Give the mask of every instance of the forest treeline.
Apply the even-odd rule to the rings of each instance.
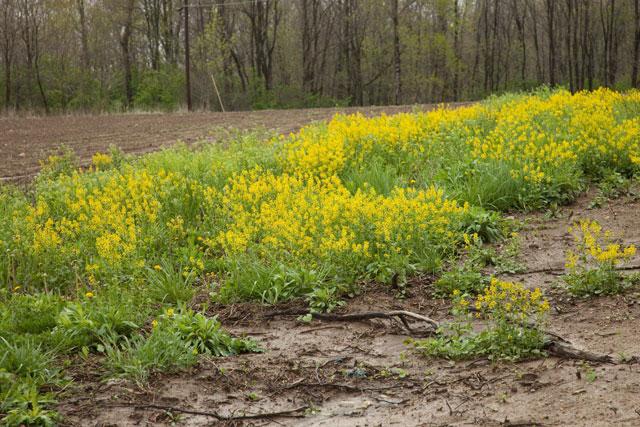
[[[532,88],[543,84],[562,85],[573,91],[605,86],[621,89],[637,85],[640,48],[640,0],[0,0],[0,106],[4,111],[21,110],[45,112],[177,109],[187,105],[185,64],[189,64],[194,109],[245,109],[353,105],[423,103],[477,99],[491,93]],[[185,50],[187,39],[190,47],[188,62]]]

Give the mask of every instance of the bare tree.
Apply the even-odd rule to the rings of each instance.
[[[401,68],[400,38],[399,33],[399,0],[391,0],[391,8],[393,35],[393,52],[394,74],[394,104],[401,104],[402,91]],[[456,91],[457,89],[457,82],[456,84]]]
[[[633,52],[633,56],[631,78],[631,86],[638,88],[638,70],[640,58],[640,0],[633,0],[634,14],[634,31]]]
[[[0,26],[0,39],[2,50],[2,55],[4,70],[4,82],[5,86],[4,95],[4,102],[5,110],[9,108],[11,101],[11,94],[12,74],[11,72],[13,65],[15,46],[16,22],[16,6],[14,0],[3,0],[0,4],[0,11],[2,22]]]
[[[24,44],[28,73],[31,79],[35,78],[38,90],[46,113],[50,112],[47,98],[40,72],[40,34],[43,21],[44,8],[41,0],[21,0],[19,12],[21,35]]]
[[[123,7],[123,20],[120,32],[120,42],[122,57],[122,61],[124,80],[125,98],[127,107],[131,107],[133,103],[132,67],[131,46],[130,47],[132,32],[134,7],[135,5],[134,0],[124,0]]]
[[[271,90],[273,83],[273,54],[276,44],[278,28],[282,14],[278,4],[278,0],[255,0],[248,6],[243,9],[250,21],[253,50],[252,60],[254,69],[257,73],[264,81],[264,86],[266,90]]]

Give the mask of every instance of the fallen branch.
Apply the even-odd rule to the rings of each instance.
[[[286,310],[288,311],[274,312],[263,315],[268,318],[287,315],[303,315],[310,314],[315,319],[329,321],[359,321],[380,318],[382,319],[399,318],[407,330],[413,332],[407,321],[407,318],[425,322],[432,326],[435,331],[440,325],[434,320],[422,315],[408,311],[400,310],[385,312],[371,312],[344,314],[309,313],[305,310]],[[549,354],[557,357],[581,360],[602,363],[615,363],[612,357],[608,355],[593,352],[576,348],[572,343],[559,335],[549,331],[543,331],[545,335],[544,342],[544,348]],[[525,325],[525,327],[536,327],[533,325]]]
[[[557,357],[564,358],[588,361],[591,362],[616,364],[611,355],[602,354],[576,348],[571,342],[555,334],[546,333],[545,339],[544,348],[549,354]]]
[[[272,317],[288,315],[305,315],[310,314],[315,319],[327,321],[358,321],[374,319],[385,319],[398,318],[403,324],[408,331],[413,332],[406,319],[411,319],[421,321],[430,324],[435,331],[439,326],[438,322],[425,316],[412,312],[401,310],[397,310],[386,312],[369,312],[345,314],[309,313],[305,310],[290,310],[288,311],[268,313],[264,317]]]
[[[300,379],[289,385],[283,387],[282,390],[287,390],[299,387],[314,387],[329,388],[333,388],[350,391],[356,391],[360,392],[367,391],[374,391],[387,390],[402,387],[402,385],[395,385],[375,387],[363,387],[355,386],[348,384],[335,383],[309,382],[304,381],[304,379]]]
[[[232,415],[228,416],[222,415],[216,412],[199,411],[164,405],[152,404],[136,404],[116,403],[109,406],[116,406],[120,407],[125,406],[133,406],[137,409],[157,409],[172,412],[211,417],[221,421],[231,421],[257,419],[281,417],[300,418],[305,416],[304,412],[310,407],[305,406],[289,410],[254,414],[249,414],[234,416]]]

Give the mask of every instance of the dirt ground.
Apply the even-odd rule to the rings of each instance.
[[[568,426],[640,426],[640,365],[636,363],[596,364],[552,357],[517,363],[494,363],[484,360],[457,362],[425,358],[411,351],[404,341],[410,337],[400,323],[384,320],[299,323],[294,316],[268,317],[269,312],[303,307],[296,303],[273,308],[247,304],[212,309],[232,333],[256,337],[266,352],[204,361],[187,373],[157,377],[144,390],[123,381],[101,382],[91,362],[78,370],[74,386],[59,407],[68,425],[117,426],[185,425],[190,426],[229,425],[373,426]],[[576,300],[552,285],[559,280],[555,271],[524,273],[510,278],[543,289],[553,306],[548,329],[572,341],[578,347],[609,354],[615,357],[640,355],[640,304],[638,290],[618,296]],[[640,202],[627,198],[615,200],[601,208],[588,210],[589,196],[560,210],[553,219],[540,214],[528,217],[522,236],[521,260],[529,271],[563,268],[563,253],[572,244],[567,227],[577,218],[593,218],[622,235],[626,243],[640,244]],[[405,299],[396,298],[391,288],[371,285],[340,310],[346,313],[403,309],[417,312],[442,322],[450,319],[448,302],[432,298],[431,277],[413,279]],[[216,416],[238,417],[292,410],[284,415],[241,420],[219,420]],[[414,324],[414,336],[420,336],[419,324]],[[630,264],[639,265],[638,256]]]
[[[329,119],[338,112],[351,113],[361,112],[370,115],[434,109],[436,105],[407,106],[329,108],[216,113],[210,112],[150,114],[76,115],[40,117],[0,117],[0,181],[20,181],[31,177],[39,170],[39,161],[64,144],[76,151],[83,164],[87,164],[93,154],[98,151],[105,151],[112,143],[128,153],[142,153],[152,151],[179,141],[190,142],[205,140],[218,140],[231,129],[243,130],[260,128],[285,133],[290,133],[311,122]]]

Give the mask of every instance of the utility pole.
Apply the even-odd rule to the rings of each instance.
[[[192,111],[191,85],[190,76],[190,55],[189,32],[189,9],[188,0],[184,0],[183,6],[184,12],[184,20],[185,42],[185,69],[186,87],[186,91],[187,105],[188,111]]]

